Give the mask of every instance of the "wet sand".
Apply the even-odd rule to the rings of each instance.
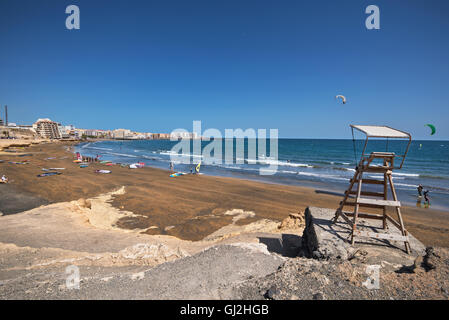
[[[73,160],[73,154],[67,149],[70,144],[59,142],[29,146],[20,152],[33,154],[20,157],[11,153],[2,153],[0,160],[5,160],[0,166],[0,174],[6,174],[10,180],[10,184],[0,186],[0,211],[6,214],[14,214],[23,207],[27,209],[44,204],[77,200],[81,198],[91,198],[126,186],[126,193],[113,196],[111,204],[116,208],[134,213],[119,220],[116,226],[126,229],[143,229],[145,233],[169,235],[185,240],[200,240],[232,222],[233,217],[225,214],[228,210],[241,209],[254,212],[254,216],[239,220],[236,224],[246,224],[262,219],[281,221],[291,213],[302,211],[308,206],[336,208],[342,197],[310,188],[263,183],[232,178],[216,177],[201,175],[190,175],[170,178],[168,171],[148,167],[141,169],[131,169],[94,163],[87,168],[80,168]],[[411,233],[425,244],[449,247],[449,212],[413,207],[402,207],[406,227]],[[61,175],[38,178],[37,174],[43,173],[42,168],[64,167]],[[95,169],[111,169],[111,174],[94,174]],[[23,161],[28,159],[30,164],[9,164],[8,161]],[[57,158],[47,160],[50,156]]]

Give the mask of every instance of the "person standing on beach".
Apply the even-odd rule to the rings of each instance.
[[[174,165],[172,160],[170,163],[170,171],[173,172],[174,172]]]

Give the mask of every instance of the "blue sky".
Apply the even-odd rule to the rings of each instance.
[[[258,0],[152,1],[0,0],[0,105],[8,104],[10,122],[29,124],[42,117],[78,127],[103,129],[126,128],[138,131],[168,132],[176,128],[192,129],[192,120],[201,120],[204,128],[267,128],[278,128],[280,137],[317,138],[350,138],[349,124],[386,124],[412,133],[415,139],[449,139],[449,1],[378,1],[268,1]],[[74,3],[80,7],[81,30],[68,30],[65,26],[65,7]],[[366,30],[365,25],[365,9],[370,3],[380,7],[380,30]],[[334,99],[337,94],[344,94],[349,102],[343,106]],[[425,123],[434,123],[438,132],[431,137]]]

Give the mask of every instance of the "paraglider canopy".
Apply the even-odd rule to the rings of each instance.
[[[360,125],[350,125],[353,131],[355,129],[365,134],[366,138],[362,153],[362,159],[371,155],[366,153],[367,146],[369,138],[382,139],[387,139],[391,138],[396,139],[404,139],[408,140],[407,145],[403,154],[395,154],[391,152],[385,152],[393,155],[402,159],[400,165],[394,168],[401,169],[409,149],[411,141],[411,136],[409,133],[402,131],[386,126]],[[355,150],[355,143],[354,148]]]
[[[334,98],[339,99],[339,97],[344,105],[346,102],[346,97],[342,95],[338,95]]]
[[[434,125],[430,124],[427,124],[424,126],[428,126],[431,130],[431,135],[434,135],[436,131],[436,129]]]

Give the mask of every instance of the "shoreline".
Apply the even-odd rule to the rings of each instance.
[[[81,168],[72,161],[73,153],[67,150],[68,145],[75,148],[76,142],[54,142],[29,146],[23,151],[34,155],[21,157],[13,154],[2,155],[0,158],[9,161],[17,161],[30,160],[27,165],[0,163],[0,170],[10,178],[11,184],[0,186],[4,189],[10,187],[15,195],[20,194],[35,198],[36,206],[96,197],[125,186],[126,193],[114,196],[111,200],[112,207],[135,214],[118,220],[117,224],[120,229],[142,229],[147,234],[170,235],[184,240],[197,241],[204,238],[232,222],[232,217],[225,215],[227,211],[237,209],[254,212],[254,216],[238,220],[237,225],[245,225],[264,219],[280,222],[291,213],[303,211],[308,205],[331,208],[336,208],[341,199],[338,195],[303,186],[293,186],[228,177],[206,176],[183,176],[169,179],[169,171],[151,167],[132,170],[118,166],[109,167],[99,163],[90,163],[88,168]],[[404,206],[402,211],[407,229],[425,244],[449,247],[449,213],[441,210],[410,207]],[[65,167],[61,175],[48,177],[37,178],[36,175],[43,172],[41,167]],[[113,173],[103,175],[93,173],[93,169],[110,169]],[[53,156],[57,159],[44,160]],[[14,213],[4,211],[6,215]]]
[[[208,164],[203,162],[202,172],[209,176],[224,177],[232,177],[272,184],[302,186],[338,193],[347,188],[348,181],[352,178],[354,170],[349,160],[333,159],[323,155],[324,149],[312,159],[304,159],[299,155],[293,155],[294,160],[290,160],[287,152],[277,160],[278,166],[276,174],[267,176],[258,174],[257,170],[265,168],[263,161],[255,163],[251,162],[227,164]],[[110,160],[114,162],[132,163],[141,161],[152,167],[168,169],[170,159],[168,151],[175,143],[161,143],[157,141],[133,142],[122,143],[115,141],[101,142],[101,141],[94,142],[83,143],[76,147],[76,151],[89,156],[102,155],[102,160]],[[449,211],[449,187],[447,178],[439,178],[423,169],[417,168],[414,157],[419,156],[415,154],[409,159],[411,167],[394,173],[397,191],[402,204],[411,207],[425,206],[417,200],[417,185],[421,184],[430,191],[431,199],[431,208],[444,211]],[[186,164],[175,162],[175,167],[180,171],[188,172],[192,167]]]

